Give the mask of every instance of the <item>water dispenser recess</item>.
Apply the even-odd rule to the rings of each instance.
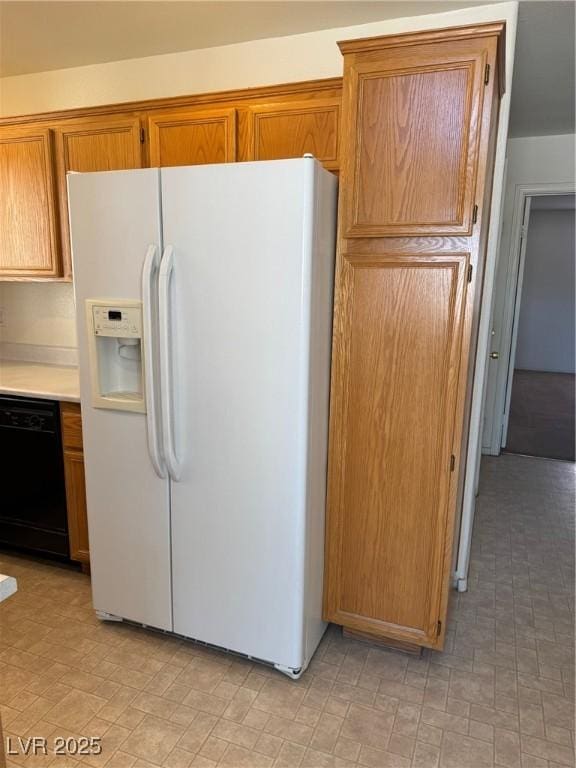
[[[142,339],[143,330],[142,321],[142,306],[140,301],[128,300],[111,301],[89,298],[86,302],[86,315],[89,340],[89,349],[92,395],[92,403],[94,407],[139,412],[145,412],[144,365]]]

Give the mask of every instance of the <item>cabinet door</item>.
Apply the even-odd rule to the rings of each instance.
[[[60,417],[64,464],[70,551],[71,559],[85,564],[89,564],[89,552],[88,529],[86,495],[83,450],[81,411],[80,406],[75,403],[61,402],[60,407]]]
[[[332,378],[329,513],[327,530],[325,618],[353,629],[422,645],[436,644],[444,573],[446,532],[455,489],[452,455],[458,396],[458,374],[466,294],[468,254],[422,255],[366,255],[344,256],[337,290]]]
[[[347,146],[356,146],[355,151],[348,153],[345,172],[348,183],[343,185],[344,237],[471,235],[472,229],[480,130],[486,61],[486,48],[482,41],[453,41],[450,51],[441,44],[387,50],[385,57],[366,58],[350,63],[346,76]]]
[[[148,124],[150,151],[150,167],[207,164],[236,161],[236,109],[204,110],[174,110],[165,113],[148,115]]]
[[[311,153],[329,170],[338,169],[338,160],[340,109],[340,97],[302,102],[292,102],[277,104],[257,105],[249,107],[248,140],[248,160],[268,160],[301,157],[306,153]]]
[[[52,137],[49,129],[1,129],[0,134],[0,276],[56,277],[61,274],[54,179]]]
[[[64,449],[64,465],[68,518],[70,553],[71,559],[85,564],[89,563],[89,548],[84,465],[83,453],[77,451]]]
[[[58,174],[63,254],[65,275],[69,277],[71,273],[66,175],[68,171],[84,172],[120,170],[142,167],[142,152],[140,138],[140,124],[137,117],[115,119],[93,120],[58,127],[55,131],[58,165]]]

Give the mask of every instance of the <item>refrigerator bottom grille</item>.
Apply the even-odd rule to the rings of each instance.
[[[160,635],[181,639],[189,643],[233,656],[241,659],[253,661],[283,673],[294,680],[299,679],[307,667],[304,667],[295,669],[272,662],[268,660],[235,651],[230,649],[166,630],[160,629],[126,619],[101,611],[96,611],[96,615],[100,620],[115,621],[119,621],[129,625],[142,628]]]

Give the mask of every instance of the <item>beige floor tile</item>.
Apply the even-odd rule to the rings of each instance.
[[[273,758],[267,756],[233,744],[229,744],[222,758],[219,763],[220,766],[227,768],[269,768],[273,763]]]
[[[219,721],[216,716],[200,711],[191,724],[187,727],[178,744],[182,748],[193,753],[199,752],[214,726]]]
[[[437,768],[440,757],[440,749],[436,746],[426,743],[420,742],[416,742],[412,763],[412,768]]]
[[[178,705],[166,699],[147,692],[140,692],[134,699],[131,704],[131,708],[153,715],[160,718],[170,719]]]
[[[314,734],[314,730],[310,726],[277,716],[271,716],[265,726],[263,731],[303,746],[308,746]]]
[[[443,737],[440,754],[440,764],[441,768],[483,768],[491,768],[494,764],[493,758],[494,750],[492,744],[456,733],[446,731]]]
[[[218,738],[249,749],[253,748],[259,737],[261,735],[259,731],[243,724],[239,724],[232,721],[221,719],[214,727],[212,731],[212,735]]]
[[[277,715],[289,718],[293,718],[296,714],[306,694],[306,690],[302,688],[290,687],[290,682],[278,681],[271,679],[265,682],[253,703],[254,708]]]
[[[360,743],[344,737],[340,737],[337,741],[334,750],[334,754],[338,757],[355,762],[357,760],[361,747]]]
[[[572,748],[565,746],[546,740],[535,737],[521,735],[521,748],[522,752],[567,766],[574,766],[574,752]]]
[[[203,744],[199,754],[212,760],[218,762],[228,747],[229,742],[216,737],[215,735],[210,735]]]
[[[270,757],[275,758],[279,755],[281,749],[284,742],[281,738],[274,736],[270,734],[262,733],[259,737],[254,747],[254,750]]]
[[[135,730],[131,732],[122,745],[123,750],[137,757],[162,764],[182,736],[184,731],[183,727],[148,714]]]
[[[210,694],[193,689],[186,696],[182,704],[206,713],[221,716],[227,707],[227,702]]]
[[[407,758],[379,749],[373,747],[362,745],[358,759],[358,763],[367,768],[409,768],[411,765],[411,760]]]
[[[274,763],[275,768],[298,768],[302,763],[307,748],[292,742],[284,742],[281,747],[279,754]]]
[[[77,572],[0,553],[0,570],[16,575],[20,592],[0,606],[0,706],[5,724],[23,735],[72,736],[102,734],[108,755],[53,764],[58,768],[70,765],[113,768],[214,768],[218,765],[285,768],[347,768],[356,764],[370,768],[484,768],[564,768],[573,764],[574,688],[572,477],[565,479],[567,466],[508,456],[484,461],[474,534],[468,593],[452,593],[445,650],[415,658],[343,638],[337,627],[329,628],[307,673],[295,683],[266,667],[189,642],[128,625],[99,623],[91,611],[89,580]],[[550,475],[561,490],[550,488]]]
[[[341,728],[341,735],[369,746],[381,749],[386,748],[394,722],[394,716],[379,712],[364,706],[352,704]]]
[[[106,699],[78,690],[72,690],[45,715],[45,720],[67,728],[76,729],[82,729],[94,716],[98,714],[107,703]]]

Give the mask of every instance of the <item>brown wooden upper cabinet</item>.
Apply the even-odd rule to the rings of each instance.
[[[444,42],[439,39],[424,46],[404,45],[387,49],[384,56],[378,49],[353,52],[346,56],[347,104],[346,143],[356,142],[356,150],[347,154],[349,185],[343,190],[346,195],[344,229],[345,237],[470,235],[472,226],[484,89],[489,50],[476,39],[453,40],[448,51]]]
[[[249,106],[247,136],[249,160],[268,160],[301,157],[306,153],[311,153],[330,171],[338,168],[338,145],[341,99],[338,96],[330,98],[316,98],[312,101],[292,102]]]
[[[91,119],[71,124],[64,124],[55,128],[60,214],[64,271],[64,277],[71,276],[71,257],[70,253],[66,175],[68,171],[85,172],[119,170],[138,168],[142,166],[142,151],[140,137],[140,120],[136,117],[108,117],[104,119]]]
[[[344,64],[341,170],[332,367],[325,576],[325,618],[354,631],[397,644],[442,648],[444,640],[455,520],[469,409],[469,362],[476,342],[478,306],[481,290],[497,122],[504,24],[500,23],[343,42]]]
[[[200,109],[186,110],[176,109],[159,114],[151,113],[148,117],[149,149],[150,166],[157,167],[232,162],[236,160],[236,110],[232,108],[204,110]]]
[[[0,128],[0,274],[9,277],[54,277],[60,274],[61,268],[55,199],[54,161],[51,132],[46,128]]]

